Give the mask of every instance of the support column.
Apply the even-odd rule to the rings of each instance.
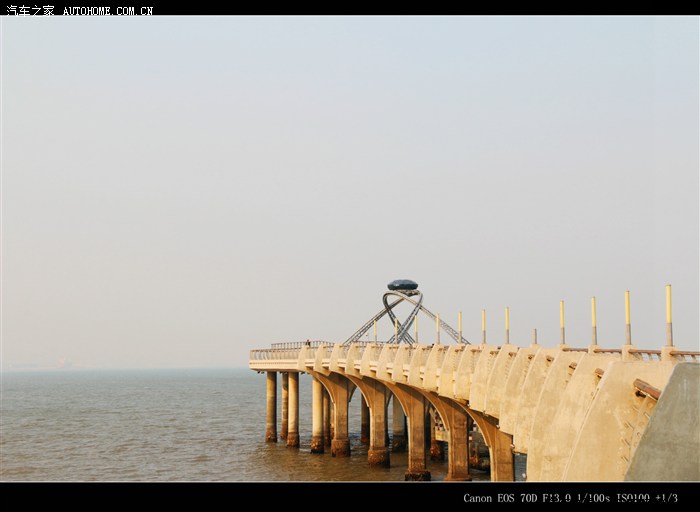
[[[489,447],[490,454],[491,476],[491,481],[514,481],[515,477],[512,444],[512,436],[498,429],[494,429],[493,437],[494,444]]]
[[[347,377],[353,384],[358,387],[362,395],[363,402],[368,405],[369,413],[369,435],[368,462],[369,466],[374,466],[389,467],[390,463],[387,414],[388,397],[391,396],[385,385],[374,379],[358,379],[354,377]]]
[[[387,431],[388,427],[387,416],[387,402],[386,397],[388,393],[384,387],[380,385],[375,385],[367,389],[370,394],[371,406],[369,409],[369,439],[368,464],[371,466],[390,467],[390,456],[388,446]]]
[[[493,419],[484,417],[483,414],[472,411],[472,415],[484,437],[484,439],[489,448],[489,452],[491,481],[515,481],[514,460],[512,448],[513,436],[502,431],[498,428]]]
[[[445,417],[443,419],[448,427],[448,472],[445,480],[460,481],[472,480],[469,471],[469,417],[464,409],[450,400],[440,399],[445,406]]]
[[[323,389],[323,430],[324,446],[331,446],[331,404],[330,397],[327,390]]]
[[[331,453],[333,457],[350,457],[350,444],[348,426],[348,403],[350,394],[349,389],[352,384],[347,378],[339,377],[334,383],[334,395],[333,434],[333,438],[331,442]]]
[[[393,434],[392,445],[392,450],[394,453],[405,452],[407,443],[406,440],[406,418],[404,412],[398,399],[394,396],[392,399],[393,414],[392,425]]]
[[[408,430],[408,466],[405,476],[405,481],[428,481],[432,478],[427,468],[425,441],[425,435],[427,406],[425,398],[416,391],[410,390],[405,393],[407,406]]]
[[[276,421],[276,397],[277,377],[277,373],[270,370],[267,374],[267,408],[266,431],[266,442],[277,442]]]
[[[444,448],[441,442],[436,439],[436,425],[435,418],[430,414],[430,459],[434,461],[444,461]]]
[[[335,436],[334,422],[335,414],[335,404],[334,404],[331,399],[330,406],[330,439],[332,440]]]
[[[370,437],[370,414],[369,407],[363,395],[361,397],[361,443],[365,444],[369,443]]]
[[[315,377],[313,377],[312,384],[312,428],[311,451],[312,454],[320,454],[324,453],[323,426],[323,387],[320,381]]]
[[[298,434],[299,425],[298,421],[299,417],[299,373],[295,372],[288,373],[288,386],[289,396],[288,415],[289,413],[288,423],[287,446],[297,448],[299,447],[299,432]]]
[[[289,373],[284,371],[282,374],[282,385],[281,383],[282,391],[281,397],[282,401],[282,421],[279,439],[286,440],[288,436],[288,417],[289,395],[288,391]]]

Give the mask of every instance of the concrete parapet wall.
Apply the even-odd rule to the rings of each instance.
[[[528,453],[527,450],[534,419],[543,386],[550,368],[560,349],[561,348],[543,348],[536,352],[529,367],[515,410],[517,414],[513,436],[514,451],[521,453]]]
[[[432,348],[429,353],[425,366],[423,377],[423,386],[425,390],[436,392],[438,391],[438,374],[440,371],[443,361],[448,350],[448,346],[435,344]]]
[[[395,383],[407,383],[408,379],[404,374],[404,365],[409,365],[412,355],[411,347],[401,343],[396,351],[395,358],[393,362],[393,366],[391,378]]]
[[[641,379],[658,389],[663,390],[675,364],[671,362],[638,362],[616,361],[609,364],[602,378],[577,437],[563,476],[564,481],[623,481],[632,456],[631,449],[636,444],[633,437],[640,407],[644,405],[644,399],[636,394],[634,383],[636,379]]]
[[[576,438],[586,416],[589,407],[595,395],[601,379],[596,370],[606,370],[609,363],[620,360],[620,354],[584,354],[578,362],[569,382],[564,391],[553,417],[548,424],[539,426],[543,431],[541,437],[543,444],[528,452],[528,478],[535,481],[561,481],[567,464],[572,452]]]
[[[438,393],[443,396],[450,398],[455,398],[455,378],[459,362],[464,351],[465,345],[450,345],[443,360],[438,381]]]
[[[455,378],[455,397],[465,401],[469,400],[473,372],[481,355],[481,346],[469,346],[462,352],[462,356],[459,362]]]
[[[693,363],[678,363],[674,368],[667,384],[660,397],[631,461],[624,479],[630,481],[700,481],[700,365]],[[678,457],[678,453],[683,453],[684,457]]]
[[[560,350],[551,364],[540,393],[538,403],[535,410],[527,448],[528,457],[527,462],[527,471],[528,479],[539,480],[542,464],[542,455],[547,445],[559,436],[561,432],[553,431],[548,428],[553,422],[557,412],[560,408],[567,389],[580,361],[586,354],[582,352],[573,352]]]
[[[495,417],[499,417],[502,402],[509,374],[520,347],[511,344],[507,344],[502,346],[499,353],[494,361],[492,370],[489,376],[485,392],[485,403],[484,412],[489,415]]]
[[[495,413],[491,416],[497,416],[499,420],[500,429],[512,435],[514,433],[518,415],[517,408],[527,375],[536,353],[540,350],[539,346],[535,345],[530,347],[520,349],[516,355],[510,369],[501,401],[500,410],[498,414]]]
[[[499,353],[498,347],[491,345],[481,345],[481,353],[472,375],[469,396],[469,404],[471,409],[483,412],[485,408],[487,389],[490,374]]]
[[[379,355],[379,359],[377,362],[376,378],[383,381],[392,381],[393,365],[398,347],[397,345],[384,344]],[[392,370],[387,366],[391,364]]]
[[[367,344],[364,348],[360,364],[360,374],[370,376],[374,374],[372,370],[373,365],[375,368],[381,352],[381,346],[378,344],[371,343],[373,344]]]
[[[423,382],[422,371],[424,367],[431,349],[430,347],[418,344],[414,344],[412,347],[412,355],[409,366],[409,373],[407,381],[409,385],[423,389]]]

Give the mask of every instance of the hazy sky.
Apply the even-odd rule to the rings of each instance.
[[[479,341],[481,308],[487,308],[489,340],[502,344],[504,307],[510,306],[511,342],[528,346],[532,328],[538,328],[541,345],[554,346],[559,337],[559,300],[566,300],[567,342],[581,347],[590,344],[590,296],[598,297],[599,344],[616,348],[624,342],[624,290],[631,290],[633,342],[641,348],[660,348],[665,336],[664,285],[673,284],[675,341],[684,350],[699,350],[698,18],[483,18],[240,18],[226,17],[58,18],[49,19],[2,17],[2,366],[53,365],[61,358],[89,367],[247,366],[248,350],[274,342],[316,339],[343,341],[380,308],[387,282],[403,277],[419,282],[427,307],[455,326],[462,310],[466,338]],[[433,342],[434,328],[424,316],[420,340]]]

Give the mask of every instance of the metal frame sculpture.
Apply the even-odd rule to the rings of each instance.
[[[397,343],[404,342],[412,346],[416,342],[409,333],[412,324],[420,311],[424,313],[432,319],[454,340],[458,343],[471,344],[460,333],[429,310],[423,304],[423,294],[417,288],[417,283],[409,280],[396,280],[388,284],[389,291],[383,294],[384,308],[372,317],[345,341],[343,346],[360,340],[363,335],[379,320],[387,314],[395,328],[395,334],[385,343]],[[393,310],[397,305],[405,301],[414,306],[407,318],[402,322],[398,320]],[[389,297],[398,297],[395,301],[389,303]]]

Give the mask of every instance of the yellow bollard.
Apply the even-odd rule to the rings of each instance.
[[[591,300],[591,304],[592,326],[592,345],[597,345],[597,330],[596,307],[596,298],[592,296]]]
[[[461,343],[463,342],[462,331],[462,313],[461,310],[458,314],[458,323],[459,339],[459,343]]]
[[[625,345],[631,345],[631,327],[630,316],[631,318],[630,311],[630,294],[629,290],[625,292],[625,313],[626,335],[626,340]]]
[[[565,344],[565,331],[564,308],[564,302],[562,299],[560,302],[560,344],[563,345]]]
[[[439,344],[440,344],[440,316],[441,315],[437,314],[436,319],[436,329],[437,339],[436,343]]]
[[[509,344],[509,309],[507,306],[505,309],[505,344]]]
[[[673,347],[672,319],[672,307],[671,286],[669,283],[666,287],[666,346]]]

